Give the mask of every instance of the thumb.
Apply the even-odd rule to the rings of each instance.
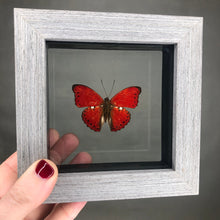
[[[3,197],[0,201],[0,220],[5,219],[9,220],[12,219],[22,219],[34,209],[47,199],[54,187],[57,179],[58,173],[57,168],[55,164],[49,160],[44,159],[46,160],[42,160],[34,162]]]

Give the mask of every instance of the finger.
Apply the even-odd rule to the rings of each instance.
[[[59,141],[59,133],[54,129],[50,129],[49,132],[50,144],[51,150],[50,155],[50,159],[57,164],[59,164],[68,156],[69,156],[76,147],[75,138],[75,136],[71,134],[65,135],[62,137],[63,141]],[[36,219],[44,219],[44,217],[48,215],[51,210],[53,209],[54,205],[55,204],[45,204],[47,205],[42,205],[38,207],[31,212],[31,218]],[[60,155],[60,149],[65,151],[66,148],[67,150],[66,155]],[[25,217],[28,218],[29,216]],[[69,152],[68,150],[69,147]]]
[[[54,208],[54,204],[43,204],[45,205],[41,205],[31,212],[30,217],[32,219],[43,219],[47,216],[48,216],[51,211]],[[72,164],[76,164],[85,163],[83,164],[91,163],[92,161],[92,157],[86,152],[80,152],[80,153],[76,155],[70,163]],[[25,217],[27,218],[25,219],[29,219],[29,215]]]
[[[75,202],[71,203],[61,203],[55,206],[52,212],[51,213],[45,220],[52,220],[60,219],[64,220],[75,219],[79,213],[83,208],[85,206],[86,202]],[[80,153],[76,155],[70,163],[74,164],[91,163],[92,161],[92,157],[86,152],[80,152]]]
[[[15,219],[22,219],[29,213],[47,199],[47,198],[52,191],[54,187],[57,180],[58,172],[56,165],[52,161],[46,160],[42,160],[34,162],[20,178],[16,182],[11,188],[3,197],[0,201],[0,219],[8,219],[6,220]]]
[[[57,164],[61,164],[77,147],[79,143],[79,141],[77,137],[75,135],[71,134],[66,134],[60,138],[51,149],[50,152],[50,159],[56,163]]]
[[[25,219],[43,219],[50,213],[54,206],[54,204],[42,204],[31,212],[31,213],[27,215]],[[57,130],[50,128],[48,133],[48,137],[49,147],[52,148],[59,139],[59,134]]]
[[[0,165],[0,200],[6,192],[10,189],[15,182],[17,178],[17,152],[15,152],[6,160]]]
[[[59,138],[59,133],[54,129],[50,128],[48,134],[49,144],[50,148],[52,148],[58,140]]]
[[[45,219],[46,216],[48,216],[55,205],[56,204],[43,204],[41,205],[29,213],[25,218],[26,219]]]
[[[86,152],[81,152],[79,153],[71,160],[70,164],[87,164],[92,162],[92,158],[91,155]]]
[[[66,220],[75,219],[79,213],[83,208],[86,204],[86,202],[76,202],[72,203],[68,203],[62,204],[62,203],[55,206],[54,210],[49,214],[45,220],[61,220],[59,219]]]

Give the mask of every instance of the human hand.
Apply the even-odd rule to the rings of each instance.
[[[67,134],[60,138],[58,132],[52,128],[49,133],[50,141],[49,139],[50,147],[50,160],[40,160],[33,163],[21,177],[17,180],[17,153],[12,154],[9,158],[0,165],[0,220],[9,220],[13,219],[20,220],[24,219],[27,220],[32,219],[36,220],[41,219],[50,220],[63,219],[61,220],[70,219],[74,219],[86,204],[86,202],[60,203],[61,204],[42,204],[47,198],[52,191],[57,180],[58,172],[55,164],[59,164],[76,149],[78,145],[78,138],[72,134]],[[71,162],[72,164],[87,163],[91,163],[92,159],[90,155],[84,151],[75,156]]]

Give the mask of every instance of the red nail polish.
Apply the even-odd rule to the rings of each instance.
[[[41,160],[37,165],[35,170],[36,174],[38,174],[41,178],[45,179],[49,178],[54,174],[54,170],[52,166],[44,160]]]

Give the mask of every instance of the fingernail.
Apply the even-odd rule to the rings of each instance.
[[[41,178],[45,179],[49,178],[54,174],[54,170],[52,166],[44,160],[40,160],[42,161],[39,161],[37,165],[35,170],[36,174],[40,176]]]

